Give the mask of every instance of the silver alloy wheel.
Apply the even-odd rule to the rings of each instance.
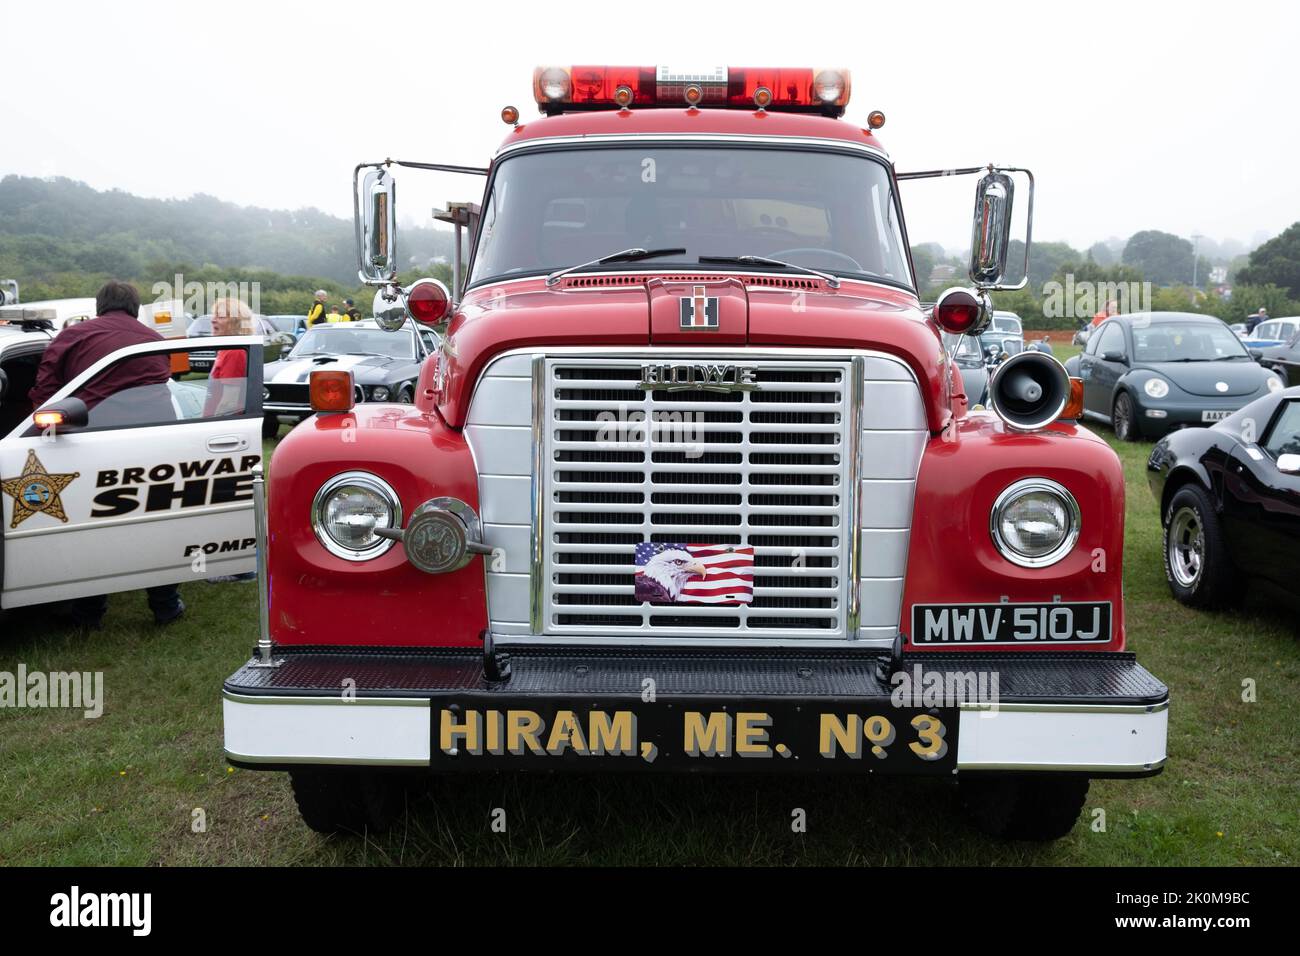
[[[1171,520],[1168,532],[1167,547],[1169,554],[1169,565],[1174,578],[1180,586],[1190,589],[1196,584],[1203,570],[1205,557],[1205,546],[1204,531],[1200,516],[1195,509],[1185,506],[1177,511]]]

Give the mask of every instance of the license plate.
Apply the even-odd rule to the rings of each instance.
[[[890,700],[790,700],[682,699],[630,702],[589,699],[533,700],[492,695],[488,698],[435,699],[431,708],[431,765],[438,770],[600,770],[868,772],[896,774],[951,773],[956,765],[957,708],[894,706]]]
[[[1204,410],[1202,413],[1202,422],[1216,422],[1221,421],[1229,417],[1233,413],[1229,410]]]
[[[1109,602],[1081,603],[1005,603],[942,605],[913,605],[912,645],[985,646],[1040,644],[1097,644],[1109,642],[1111,635],[1111,606]]]

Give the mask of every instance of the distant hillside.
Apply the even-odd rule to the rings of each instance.
[[[64,285],[58,279],[72,273],[140,278],[157,273],[161,263],[263,270],[290,275],[323,277],[350,287],[357,281],[353,222],[310,209],[291,211],[243,207],[202,194],[183,200],[147,199],[119,191],[98,191],[80,182],[63,178],[45,179],[10,175],[0,181],[0,278],[14,278],[27,285]],[[403,258],[451,257],[450,231],[402,228]]]

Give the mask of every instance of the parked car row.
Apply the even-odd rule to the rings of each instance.
[[[1188,313],[1137,313],[1113,316],[1091,330],[1083,352],[1065,363],[1068,373],[1084,381],[1084,418],[1110,422],[1119,441],[1155,440],[1147,462],[1148,484],[1160,509],[1164,571],[1174,599],[1197,609],[1227,608],[1241,602],[1251,581],[1292,592],[1300,573],[1300,329],[1293,318],[1262,322],[1251,337],[1213,317]],[[1250,345],[1286,333],[1285,342],[1259,350]]]
[[[1220,422],[1251,401],[1283,389],[1284,379],[1269,367],[1256,363],[1244,344],[1218,318],[1190,313],[1135,313],[1110,317],[1093,332],[1084,351],[1066,362],[1068,374],[1084,381],[1084,418],[1110,423],[1120,441],[1154,440],[1177,428]]]
[[[373,321],[356,322],[318,325],[305,331],[288,354],[266,366],[264,377],[264,437],[274,437],[282,423],[295,425],[313,414],[309,394],[309,376],[315,370],[347,369],[353,373],[357,402],[390,401],[409,404],[413,402],[420,364],[439,347],[437,332],[409,321],[406,328],[395,334],[384,331]]]

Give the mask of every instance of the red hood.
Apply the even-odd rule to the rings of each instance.
[[[845,280],[837,291],[818,281],[767,276],[757,280],[771,285],[745,285],[733,277],[668,275],[652,278],[629,276],[625,287],[581,287],[597,281],[590,277],[571,277],[550,290],[540,277],[471,291],[448,326],[445,360],[447,364],[439,411],[450,426],[463,426],[473,386],[488,361],[498,354],[517,348],[556,346],[680,346],[684,354],[696,348],[751,346],[870,349],[893,354],[909,364],[921,384],[930,428],[938,432],[951,417],[950,377],[935,327],[921,311],[915,296],[902,290]],[[710,304],[707,311],[717,328],[683,329],[683,299],[693,300],[702,284],[705,299],[717,299],[716,309]]]

